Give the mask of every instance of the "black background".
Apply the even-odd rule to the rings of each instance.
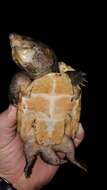
[[[90,18],[91,13],[86,14],[87,10],[82,16],[78,15],[77,19],[74,21],[68,9],[64,9],[56,15],[56,10],[52,15],[51,10],[47,13],[47,17],[44,12],[40,18],[40,13],[31,18],[34,20],[27,19],[26,17],[20,20],[16,21],[11,20],[11,26],[7,26],[3,31],[3,27],[1,27],[0,36],[0,100],[0,110],[1,112],[7,108],[9,103],[8,98],[8,89],[10,81],[13,76],[16,72],[20,70],[13,62],[11,56],[11,51],[8,37],[9,33],[14,32],[24,35],[30,36],[40,40],[53,48],[59,60],[62,60],[71,65],[77,70],[81,70],[87,74],[87,78],[88,82],[84,88],[83,86],[82,106],[81,121],[83,125],[85,132],[85,137],[83,141],[76,151],[76,155],[79,160],[86,164],[88,169],[88,173],[85,173],[75,166],[68,164],[61,166],[59,170],[51,182],[44,188],[45,190],[62,189],[82,188],[87,189],[87,186],[93,187],[93,185],[97,180],[99,167],[98,160],[97,147],[98,149],[97,139],[98,125],[97,121],[98,99],[98,84],[99,68],[97,63],[97,59],[96,48],[98,48],[98,45],[96,25],[97,20],[96,17]],[[97,73],[96,70],[96,63],[97,65]],[[72,16],[75,17],[76,13]]]

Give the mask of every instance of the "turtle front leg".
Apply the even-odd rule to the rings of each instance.
[[[71,79],[71,81],[74,86],[79,85],[85,86],[85,84],[84,83],[88,81],[85,79],[86,75],[86,73],[79,71],[68,71],[66,72]]]
[[[31,83],[31,79],[23,72],[20,72],[18,73],[12,78],[9,88],[9,97],[10,103],[13,103],[11,104],[17,105],[19,97],[20,92],[22,95],[25,91],[25,90],[30,83]]]

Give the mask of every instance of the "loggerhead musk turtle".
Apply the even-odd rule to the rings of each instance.
[[[51,48],[40,42],[36,41],[31,38],[25,36],[21,36],[13,33],[9,37],[12,50],[12,55],[13,59],[16,63],[23,71],[16,74],[13,78],[10,85],[10,89],[9,96],[11,100],[17,107],[17,130],[21,137],[24,143],[24,149],[26,158],[25,175],[29,176],[31,172],[31,167],[37,155],[40,155],[43,160],[50,164],[55,165],[59,165],[66,162],[68,160],[75,164],[84,169],[75,159],[75,149],[73,139],[79,127],[81,107],[81,84],[83,83],[85,74],[81,72],[78,72],[63,62],[58,62],[55,54]],[[57,152],[62,152],[66,154],[66,159],[60,159]]]

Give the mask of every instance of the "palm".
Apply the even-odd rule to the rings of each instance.
[[[0,139],[1,139],[0,144],[2,154],[0,154],[0,163],[1,168],[0,169],[0,173],[7,179],[15,183],[21,177],[19,176],[23,176],[23,179],[26,180],[24,176],[24,169],[26,161],[23,149],[23,144],[18,134],[16,134],[16,128],[15,124],[16,112],[15,108],[13,108],[14,113],[12,113],[11,117],[12,119],[11,126],[5,127],[6,128],[2,127],[0,128],[2,131]],[[34,183],[35,178],[36,180],[36,181],[42,185],[46,184],[53,176],[57,170],[58,167],[51,166],[45,163],[39,158],[38,158],[36,163],[33,169],[31,177],[28,179]],[[6,113],[7,115],[9,114],[7,113]],[[5,120],[6,122],[6,119]]]

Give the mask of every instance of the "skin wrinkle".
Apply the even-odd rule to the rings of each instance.
[[[0,138],[0,147],[1,149],[6,146],[10,143],[11,143],[11,141],[15,138],[16,132],[15,130],[16,126],[15,127],[16,119],[16,108],[14,108],[14,107],[10,105],[8,109],[8,111],[7,109],[4,115],[4,113],[0,114],[0,122],[1,120],[0,125],[0,134],[2,134]],[[8,122],[9,126],[7,128],[7,124]]]
[[[0,114],[0,118],[3,118],[1,119],[0,119],[1,123],[0,121],[0,130],[4,130],[4,128],[6,128],[10,130],[11,127],[12,129],[16,122],[16,108],[11,105],[10,105],[8,109],[8,110],[5,111],[5,114],[4,112]],[[8,126],[7,128],[7,124],[8,122]]]
[[[4,148],[1,149],[3,150],[0,149],[1,154],[0,159],[0,163],[1,163],[0,167],[0,171],[3,171],[4,175],[12,176],[14,173],[18,173],[19,169],[20,170],[19,166],[21,165],[22,168],[20,174],[23,171],[24,167],[22,167],[22,166],[25,161],[23,154],[23,147],[21,143],[18,144],[17,149],[15,149],[15,145],[19,140],[18,134],[10,144],[9,144]],[[15,167],[12,171],[11,169],[14,164],[15,166]],[[3,166],[5,165],[6,170],[4,172],[4,170]],[[13,158],[15,157],[17,156],[17,163],[16,160]],[[17,152],[19,152],[21,153],[17,155]],[[7,161],[9,160],[12,162]]]
[[[9,143],[10,144],[14,139],[16,135],[15,130],[14,132],[15,125],[12,130],[10,130],[7,128],[5,128],[3,133],[1,137],[0,138],[0,149],[5,148],[6,145],[7,147]],[[6,138],[6,142],[5,140]]]

